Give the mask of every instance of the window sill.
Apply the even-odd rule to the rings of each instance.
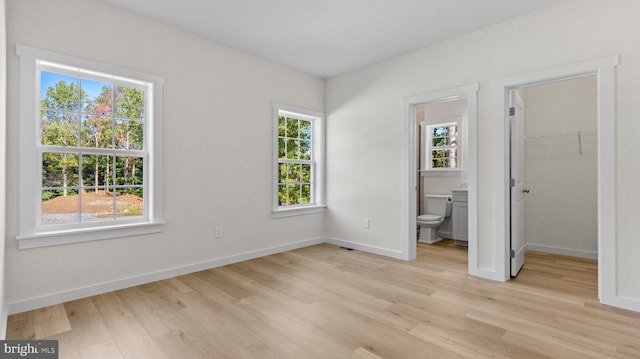
[[[319,206],[298,207],[294,208],[280,209],[272,211],[272,218],[281,218],[302,215],[314,214],[318,213],[322,213],[326,211],[326,205],[317,205]]]
[[[461,177],[463,172],[463,170],[462,169],[450,170],[437,170],[431,169],[433,170],[420,170],[420,176],[427,177]]]
[[[159,233],[163,231],[164,222],[153,222],[151,223],[145,223],[127,224],[115,226],[86,228],[86,229],[46,232],[22,236],[17,236],[18,244],[18,249],[25,249],[67,244],[115,238],[134,236],[155,233]]]

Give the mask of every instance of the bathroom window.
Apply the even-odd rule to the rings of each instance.
[[[19,45],[18,52],[21,61],[20,86],[21,95],[20,116],[20,201],[19,248],[26,248],[152,233],[161,231],[161,117],[162,79],[155,76]]]
[[[444,123],[432,124],[421,123],[423,150],[422,173],[428,175],[436,173],[442,173],[446,174],[455,171],[457,172],[461,170],[460,155],[460,125],[461,121],[449,121]]]
[[[318,212],[324,209],[323,186],[323,176],[324,170],[323,155],[324,151],[323,144],[323,128],[324,114],[279,104],[274,104],[274,182],[273,194],[274,200],[273,209],[274,217]]]

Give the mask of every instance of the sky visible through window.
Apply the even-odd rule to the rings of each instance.
[[[60,81],[64,81],[68,83],[73,83],[78,85],[78,78],[76,77],[61,74],[44,71],[42,71],[41,76],[40,99],[42,99],[46,96],[46,92],[47,88],[56,86],[54,85]],[[111,84],[84,79],[82,81],[82,88],[89,97],[90,98],[95,98],[99,96],[102,90],[102,86]]]

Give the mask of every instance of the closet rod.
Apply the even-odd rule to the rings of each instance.
[[[533,139],[537,138],[554,137],[577,136],[576,135],[580,136],[584,135],[595,134],[598,132],[594,130],[582,131],[573,131],[563,132],[549,133],[535,134],[527,135],[524,137]]]

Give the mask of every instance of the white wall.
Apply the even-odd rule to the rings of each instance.
[[[505,259],[495,257],[494,199],[496,195],[494,167],[502,155],[494,142],[505,130],[492,127],[496,122],[491,109],[493,97],[492,80],[620,53],[621,63],[617,69],[617,121],[616,125],[617,233],[618,295],[640,303],[640,283],[634,273],[640,272],[640,263],[637,259],[640,247],[637,235],[640,231],[640,222],[635,217],[640,211],[640,171],[636,157],[640,150],[640,124],[637,100],[640,96],[640,49],[637,45],[637,35],[640,31],[640,2],[633,0],[576,0],[426,48],[328,80],[326,94],[328,166],[328,201],[327,228],[330,236],[361,245],[378,247],[394,251],[402,251],[401,189],[401,172],[402,126],[401,100],[406,97],[476,82],[480,82],[478,133],[478,183],[479,203],[478,264],[481,269],[493,272]],[[361,229],[362,217],[372,218],[371,230]]]
[[[9,268],[7,283],[8,302],[21,304],[12,306],[14,311],[45,303],[37,299],[62,300],[69,298],[56,293],[87,294],[103,283],[125,281],[115,285],[135,283],[136,277],[232,256],[294,245],[301,241],[324,237],[324,214],[319,214],[276,219],[271,219],[272,183],[272,101],[320,111],[324,110],[324,81],[305,74],[133,15],[94,1],[80,0],[8,0],[7,5],[8,47],[8,107],[7,246],[6,261]],[[17,43],[155,74],[165,78],[164,98],[164,196],[165,230],[161,234],[99,241],[18,251],[16,244],[18,199],[18,59],[14,51]],[[224,239],[213,239],[215,225],[224,226]]]
[[[586,77],[530,87],[523,89],[525,104],[525,186],[532,191],[525,196],[525,243],[529,248],[587,257],[596,258],[598,248],[597,227],[597,143],[596,139],[597,111],[597,79],[594,75]],[[579,141],[578,130],[582,133]]]
[[[6,140],[6,69],[4,60],[0,69],[0,340],[4,340],[6,333],[6,319],[7,310],[5,298],[6,294],[5,289],[5,234],[6,194],[5,190],[6,166],[6,148],[5,144]],[[5,0],[0,0],[0,59],[6,59],[6,39]]]

